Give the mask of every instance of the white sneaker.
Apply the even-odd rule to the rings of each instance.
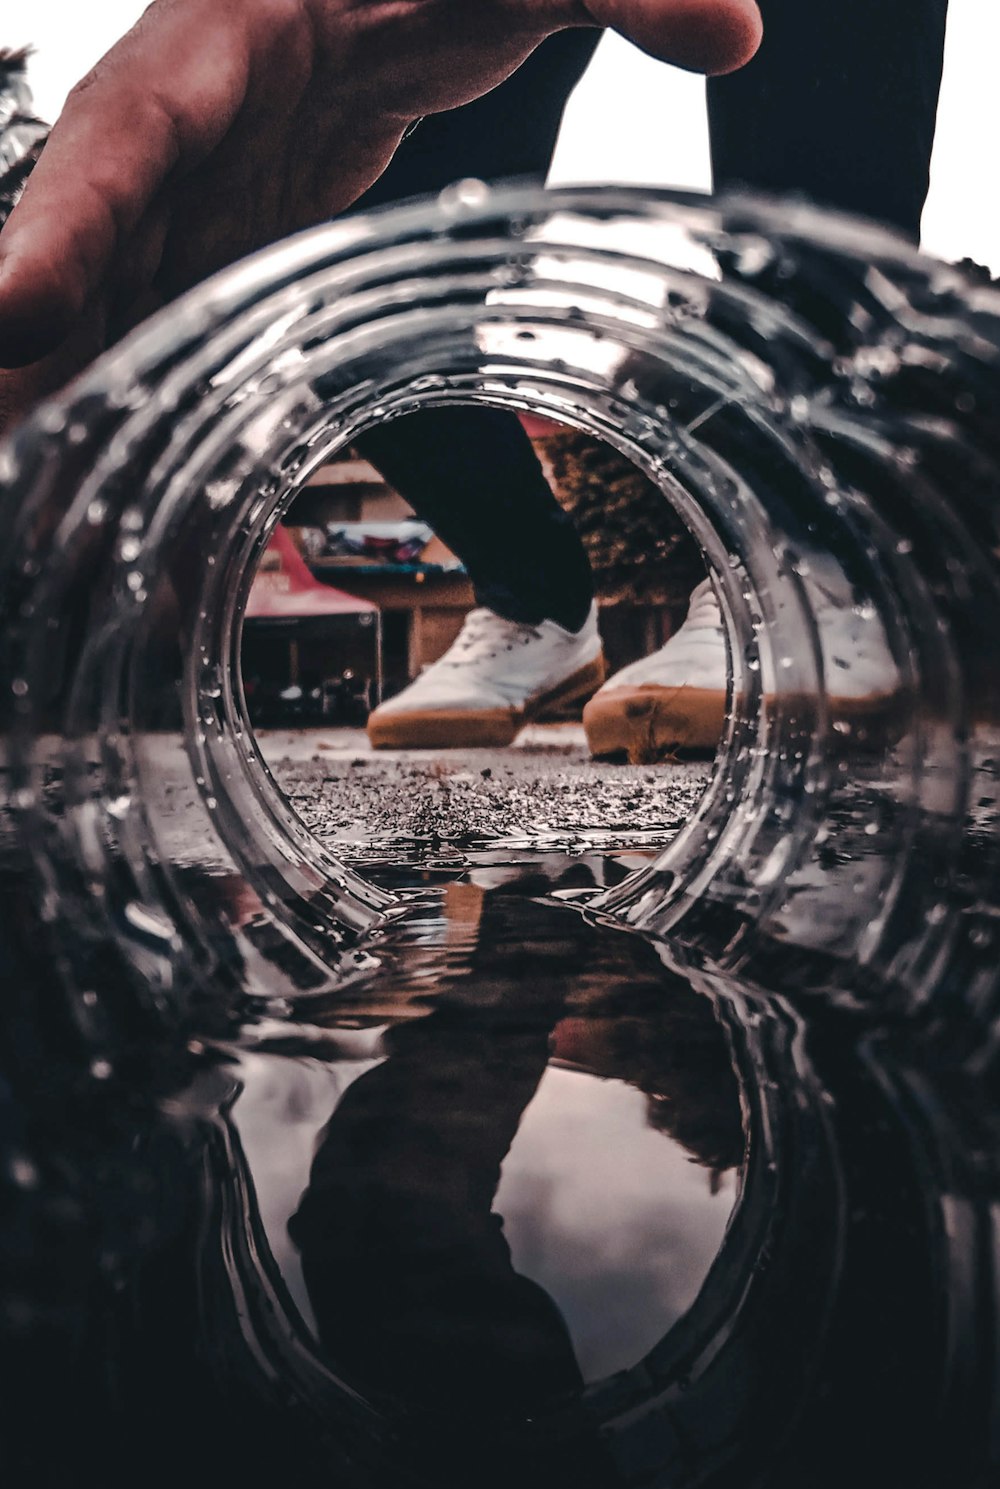
[[[482,607],[471,611],[452,647],[399,694],[374,710],[368,721],[368,735],[374,748],[465,748],[509,745],[523,725],[566,703],[588,697],[604,679],[605,668],[595,604],[581,630],[575,634],[548,620],[534,626],[509,621]]]
[[[591,753],[598,757],[624,755],[639,764],[680,749],[715,751],[725,719],[728,666],[727,642],[720,611],[710,580],[704,580],[692,593],[687,618],[678,630],[663,647],[612,675],[584,709],[583,720]]]
[[[715,751],[724,725],[729,667],[727,641],[719,605],[709,579],[694,589],[686,621],[661,649],[613,674],[585,707],[583,720],[592,755],[599,757],[626,755],[634,763],[648,762],[679,751]],[[900,696],[900,681],[880,619],[871,609],[841,606],[815,581],[810,587],[824,656],[830,714],[835,727],[844,732],[874,724]]]

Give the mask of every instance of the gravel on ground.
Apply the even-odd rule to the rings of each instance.
[[[630,766],[591,761],[580,726],[558,725],[528,727],[510,749],[372,751],[362,730],[328,729],[261,731],[258,737],[266,761],[300,818],[317,837],[351,856],[381,855],[399,851],[500,847],[550,849],[657,848],[669,842],[693,814],[711,775],[711,762],[666,763],[654,766]]]

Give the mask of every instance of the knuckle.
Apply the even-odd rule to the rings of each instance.
[[[92,90],[101,80],[103,73],[102,64],[99,62],[80,79],[73,86],[69,91],[66,102],[66,107],[70,107],[81,102],[87,101]]]
[[[255,22],[266,32],[276,39],[294,39],[302,34],[311,31],[313,23],[313,8],[308,0],[255,0]]]

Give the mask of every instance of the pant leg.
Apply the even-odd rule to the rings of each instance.
[[[740,72],[708,82],[709,123],[716,190],[738,185],[779,193],[795,192],[827,205],[892,224],[916,242],[926,193],[942,67],[947,0],[831,0],[819,5],[796,0],[758,0],[764,21],[764,38],[758,55]]]
[[[515,414],[468,407],[421,413],[374,430],[357,442],[360,450],[465,563],[480,603],[509,619],[534,624],[548,618],[573,631],[582,627],[594,595],[590,567],[577,531],[552,494],[530,442]],[[482,99],[423,121],[359,205],[372,206],[439,191],[461,177],[545,179],[566,100],[593,54],[600,33],[575,29],[549,38],[508,81]]]
[[[462,560],[473,582],[478,603],[511,620],[531,625],[549,619],[574,632],[585,622],[594,593],[590,565],[574,524],[553,496],[531,444],[514,415],[487,408],[432,409],[375,428],[357,442],[363,453]]]

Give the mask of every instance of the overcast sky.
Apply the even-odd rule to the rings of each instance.
[[[650,61],[615,37],[607,37],[571,104],[553,170],[553,180],[650,182],[687,188],[710,189],[710,171],[703,85],[699,79]],[[929,200],[924,218],[924,247],[944,257],[972,256],[1000,275],[1000,90],[996,77],[1000,46],[1000,3],[996,0],[951,0],[944,76]],[[39,114],[49,119],[57,114],[70,86],[133,23],[144,7],[142,0],[99,0],[91,6],[76,0],[34,0],[3,23],[0,41],[15,45],[33,43],[37,50],[31,73]]]

